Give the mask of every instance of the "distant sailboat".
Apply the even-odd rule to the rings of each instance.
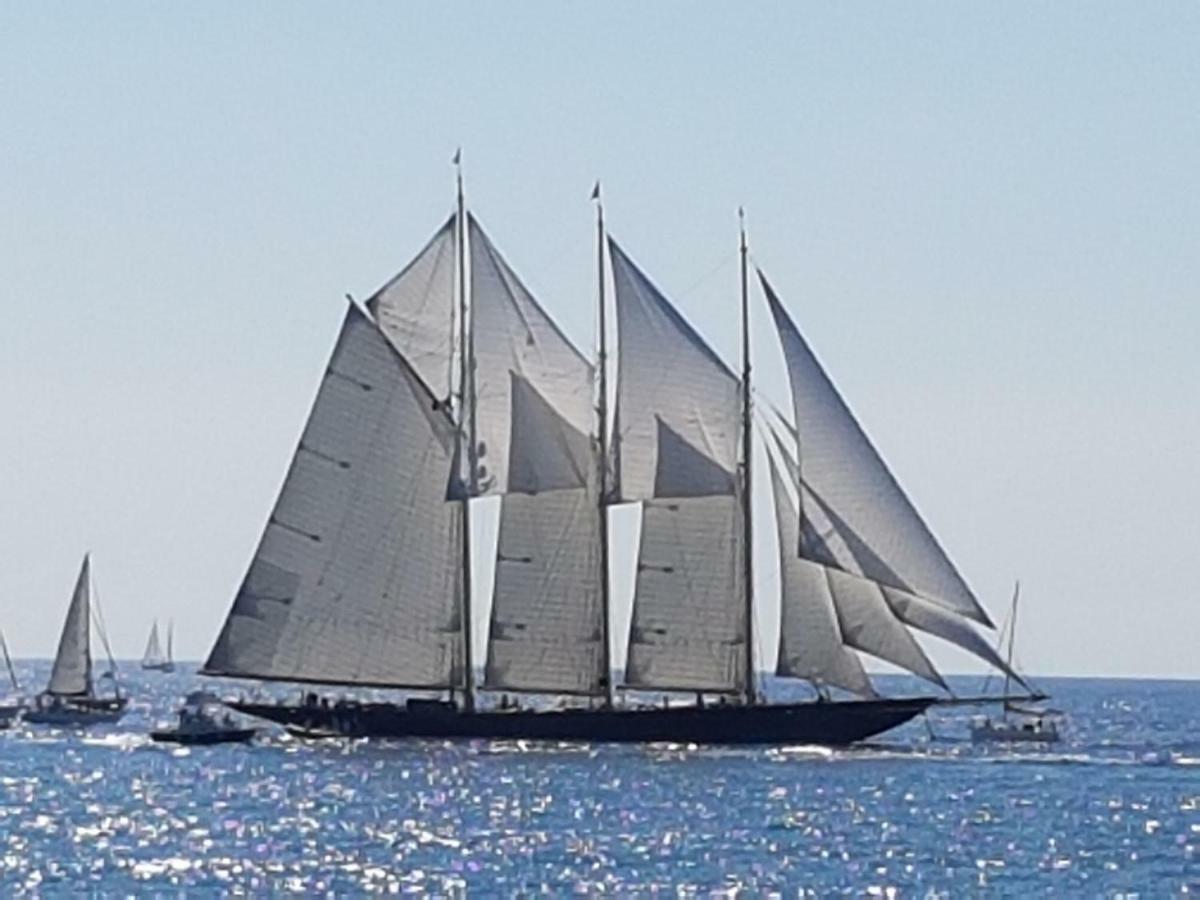
[[[21,693],[21,688],[11,660],[6,641],[2,632],[0,632],[0,648],[3,652],[4,660],[11,682],[14,697],[8,702],[0,704],[0,729],[6,729],[17,719],[27,706]]]
[[[1024,743],[1047,744],[1059,742],[1061,738],[1059,726],[1062,715],[1059,711],[1023,705],[1004,699],[1001,717],[978,717],[972,723],[972,740],[976,743]],[[1008,634],[1007,662],[1008,670],[1012,671],[1020,587],[1019,581],[1014,588]],[[1009,686],[1009,675],[1006,671],[1003,695],[1007,698]]]
[[[169,673],[174,672],[175,668],[173,657],[173,623],[168,622],[166,652],[164,656],[160,641],[157,620],[154,620],[141,665],[143,670]]]
[[[115,675],[116,667],[98,616],[96,620],[111,668],[100,677],[113,681],[113,696],[99,696],[94,683],[91,647],[91,626],[94,613],[93,605],[90,555],[85,555],[72,597],[47,688],[25,714],[25,720],[34,724],[85,725],[116,722],[123,716],[129,699],[122,696]]]

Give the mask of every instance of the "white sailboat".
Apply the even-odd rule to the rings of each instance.
[[[513,271],[464,203],[460,175],[456,210],[413,261],[361,307],[350,306],[280,494],[203,674],[304,684],[415,690],[424,694],[394,703],[328,703],[311,691],[299,705],[239,702],[234,708],[314,733],[646,741],[843,744],[877,734],[954,697],[879,698],[857,654],[887,659],[948,692],[947,685],[911,633],[914,629],[957,644],[1006,672],[1005,663],[974,628],[991,621],[875,452],[764,278],[759,278],[782,341],[793,393],[792,441],[777,437],[788,475],[774,473],[781,548],[783,626],[777,675],[809,681],[823,702],[774,703],[759,691],[756,618],[763,615],[754,594],[748,254],[744,229],[740,231],[742,371],[729,367],[605,229],[597,185],[599,348],[594,365],[576,349]],[[498,497],[498,535],[482,683],[477,684],[472,650],[476,593],[471,566],[483,548],[472,547],[470,517],[487,513],[475,499]],[[610,560],[609,509],[619,503],[640,511],[640,540],[635,559]],[[624,564],[634,572],[630,632],[612,635],[610,569]],[[609,277],[617,338],[616,389],[608,396]],[[624,684],[613,684],[612,646],[627,643]],[[527,693],[559,697],[560,709],[510,700]],[[647,709],[644,692],[674,694],[676,703]]]
[[[27,707],[9,652],[3,632],[0,632],[0,650],[2,650],[6,669],[9,676],[13,694],[4,702],[0,704],[0,729],[7,729],[16,720]]]
[[[1060,711],[1013,702],[1005,699],[1000,717],[976,717],[971,724],[972,741],[976,743],[1005,743],[1048,744],[1061,741],[1060,727],[1064,718]],[[1010,671],[1014,664],[1015,639],[1020,586],[1019,581],[1014,587],[1007,639],[1007,663]],[[1008,693],[1009,676],[1006,671],[1004,695]]]
[[[148,639],[141,666],[142,670],[170,673],[175,671],[173,656],[173,622],[168,622],[166,648],[165,655],[160,640],[157,620],[154,620]]]
[[[116,677],[116,666],[99,618],[94,609],[90,555],[85,555],[75,586],[47,688],[25,713],[25,720],[30,723],[80,726],[117,722],[124,714],[128,701],[121,693]],[[108,657],[109,668],[100,678],[112,682],[113,694],[107,697],[98,694],[93,676],[93,661],[91,649],[91,631],[94,618]]]

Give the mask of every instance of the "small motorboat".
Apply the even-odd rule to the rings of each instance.
[[[230,712],[224,708],[219,698],[205,691],[197,691],[188,695],[178,713],[178,723],[173,727],[151,731],[151,740],[161,743],[173,743],[187,745],[211,745],[225,743],[246,743],[254,737],[258,728],[240,726]]]

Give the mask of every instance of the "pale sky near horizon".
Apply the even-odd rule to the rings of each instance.
[[[0,4],[0,417],[0,623],[16,656],[52,656],[82,552],[92,550],[99,593],[118,656],[139,656],[152,617],[174,618],[179,657],[202,658],[217,634],[276,495],[342,317],[346,291],[363,299],[409,260],[453,206],[453,149],[463,146],[470,203],[506,257],[581,348],[592,348],[595,281],[591,183],[602,178],[612,233],[728,361],[737,361],[736,207],[747,207],[753,251],[865,428],[971,585],[1000,620],[1015,576],[1024,584],[1019,656],[1033,673],[1200,677],[1200,589],[1191,573],[1200,537],[1200,52],[1200,5],[1179,3],[649,4]],[[782,359],[760,297],[754,302],[759,397],[787,405]],[[975,669],[962,655],[925,643],[947,669]]]

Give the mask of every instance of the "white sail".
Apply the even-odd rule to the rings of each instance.
[[[739,380],[611,238],[610,242],[619,338],[616,447],[619,495],[624,500],[675,497],[693,497],[735,493],[740,421]]]
[[[451,394],[455,325],[455,274],[457,241],[455,216],[452,215],[417,256],[398,274],[367,301],[366,306],[380,328],[439,400],[447,401]]]
[[[837,616],[839,628],[846,644],[906,670],[943,688],[947,686],[939,673],[915,639],[889,606],[882,587],[873,581],[832,568],[822,567]]]
[[[503,499],[484,686],[488,688],[595,695],[604,692],[604,662],[597,504],[595,495],[587,489],[553,491],[535,496],[512,494]]]
[[[91,672],[90,627],[91,603],[90,556],[85,555],[75,586],[55,658],[48,687],[48,693],[60,695],[84,695],[92,693]]]
[[[143,664],[160,664],[163,660],[163,654],[159,636],[157,620],[152,623],[152,628],[149,635],[143,658]]]
[[[833,600],[823,567],[798,557],[795,551],[798,542],[796,508],[788,492],[773,456],[769,456],[779,539],[781,595],[781,621],[777,674],[809,680],[815,684],[832,686],[863,696],[875,696],[875,692],[858,656],[845,646]]]
[[[739,692],[744,690],[746,639],[740,532],[740,502],[734,496],[645,501],[625,682],[632,687]]]
[[[990,626],[989,618],[928,529],[868,439],[760,271],[760,279],[775,320],[789,371],[804,490],[800,511],[821,538],[817,544],[807,542],[808,530],[802,533],[801,555],[938,603],[955,612]]]
[[[2,650],[6,668],[10,678],[11,685],[14,691],[20,691],[20,685],[7,645],[7,643],[2,631],[0,631],[0,650]]]
[[[444,502],[455,431],[445,411],[371,320],[351,304],[286,479],[252,563],[204,669],[204,673],[265,679],[370,685],[442,688],[460,683],[460,504]]]
[[[1029,686],[1003,659],[969,622],[959,615],[949,612],[943,607],[918,597],[884,586],[883,592],[890,608],[899,619],[907,625],[953,644],[971,653],[1007,675],[1024,687]]]
[[[474,335],[478,485],[480,494],[511,492],[536,493],[547,490],[584,487],[594,466],[588,439],[592,416],[593,366],[580,354],[517,277],[473,216],[469,216],[471,319]],[[521,428],[536,428],[537,440],[521,435]],[[521,452],[513,445],[521,440]]]

